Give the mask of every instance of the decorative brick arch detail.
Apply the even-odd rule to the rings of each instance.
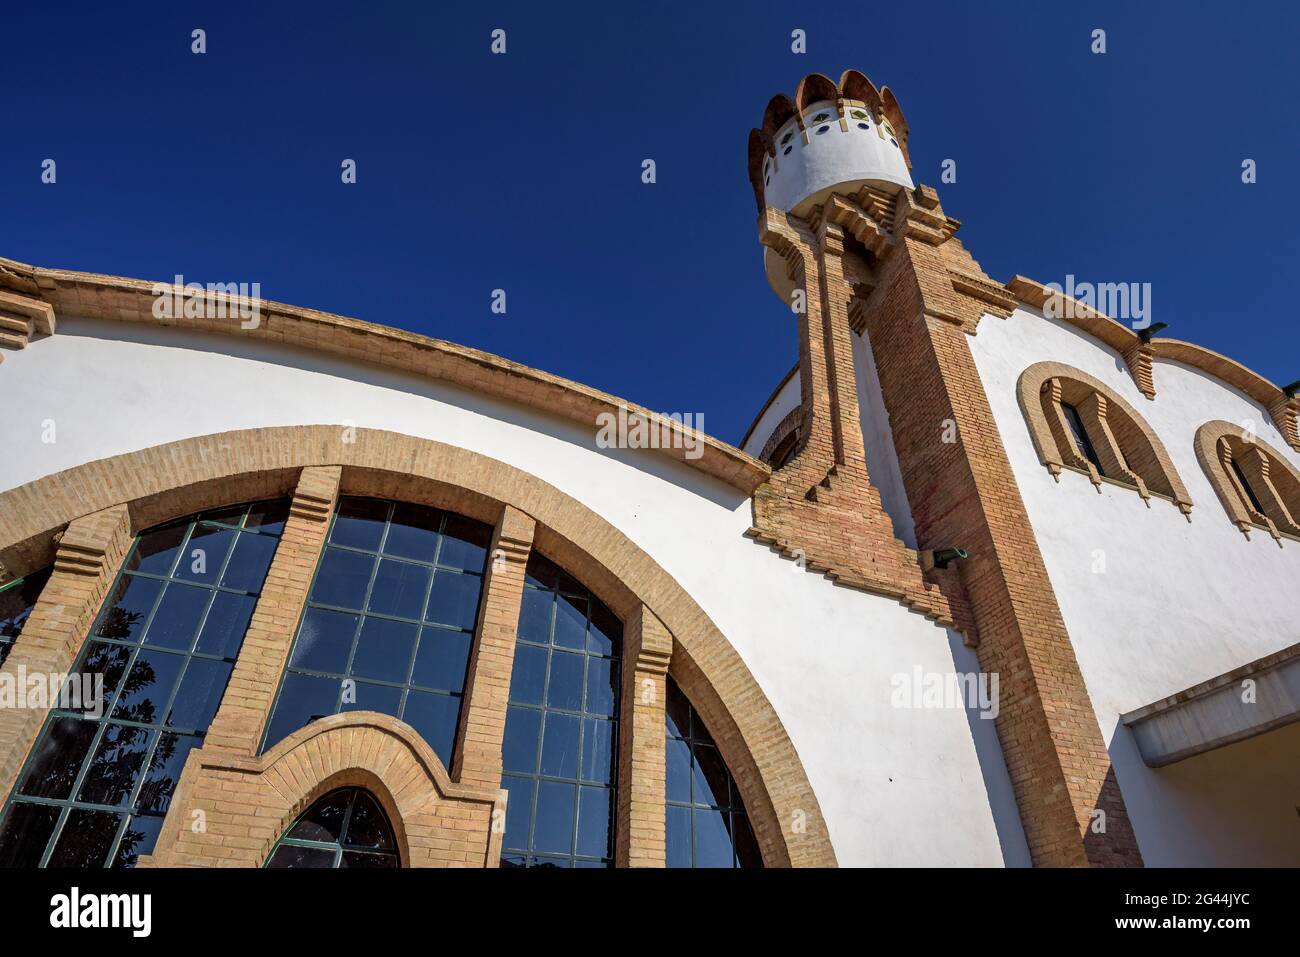
[[[1046,361],[1030,365],[1020,376],[1017,389],[1019,403],[1040,460],[1057,479],[1065,466],[1086,473],[1099,489],[1102,480],[1095,466],[1076,451],[1059,404],[1063,400],[1077,406],[1090,428],[1099,455],[1107,472],[1129,482],[1148,502],[1152,493],[1171,499],[1189,519],[1193,503],[1160,438],[1134,407],[1109,386],[1082,370],[1057,362]],[[1045,404],[1041,397],[1045,388],[1051,390],[1051,402]],[[1116,455],[1123,448],[1123,458]]]
[[[468,515],[482,515],[487,503],[513,506],[538,522],[535,546],[586,583],[626,620],[635,600],[652,610],[674,637],[674,674],[709,726],[739,786],[767,866],[835,866],[836,859],[819,805],[796,751],[779,718],[737,651],[692,597],[658,563],[600,515],[528,472],[463,448],[382,430],[348,429],[340,424],[252,429],[195,437],[87,463],[0,493],[0,560],[15,568],[37,567],[52,554],[54,536],[74,519],[120,503],[128,504],[132,532],[209,506],[290,493],[302,467],[341,465],[344,492],[393,496],[414,489],[442,489]]]
[[[1280,545],[1283,537],[1300,538],[1300,471],[1278,450],[1255,435],[1245,439],[1241,425],[1219,420],[1204,423],[1197,431],[1194,442],[1197,458],[1230,519],[1248,538],[1251,528],[1264,527]],[[1228,463],[1238,458],[1238,465],[1252,483],[1252,488],[1272,515],[1255,512]]]
[[[177,866],[193,862],[211,865],[213,845],[227,849],[226,866],[262,867],[276,842],[316,800],[338,787],[363,787],[377,799],[390,821],[403,866],[492,866],[499,857],[501,834],[492,830],[493,814],[504,814],[504,799],[500,790],[454,784],[428,744],[409,726],[393,717],[371,712],[347,712],[318,719],[254,760],[224,751],[196,750],[188,761],[172,805],[205,812],[209,819],[196,834],[180,816],[170,815],[147,866]]]

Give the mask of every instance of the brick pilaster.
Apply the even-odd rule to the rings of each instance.
[[[615,860],[619,867],[665,867],[665,828],[666,677],[672,653],[672,636],[653,612],[641,604],[624,629],[624,664],[621,705],[619,783]]]
[[[471,658],[462,714],[450,774],[456,782],[495,788],[501,785],[503,737],[524,583],[524,575],[535,532],[535,522],[530,516],[508,505],[504,507],[495,530]]]
[[[127,506],[117,505],[70,522],[57,545],[53,571],[2,669],[15,677],[21,668],[26,674],[68,672],[116,576],[132,540]],[[0,796],[8,794],[50,708],[0,708]]]
[[[958,566],[978,627],[980,668],[1000,675],[1002,704],[997,727],[1033,861],[1038,865],[1142,864],[1141,858],[1075,654],[969,346],[962,318],[970,309],[952,283],[940,245],[947,240],[942,232],[911,227],[906,219],[899,226],[899,242],[882,267],[879,291],[872,296],[868,328],[920,548],[964,546],[972,556]],[[926,209],[911,209],[904,196],[899,202],[903,215],[943,216],[936,199],[927,195]],[[1095,810],[1105,811],[1105,831],[1099,834],[1092,829]],[[940,441],[945,421],[955,424],[955,442]]]
[[[250,757],[256,753],[324,544],[341,477],[340,466],[315,466],[303,468],[291,501],[290,511],[219,709],[205,737],[204,749],[231,750]]]

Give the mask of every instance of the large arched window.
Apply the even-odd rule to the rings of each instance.
[[[200,744],[220,703],[286,518],[288,502],[278,501],[217,509],[143,533],[137,538],[80,654],[70,689],[94,688],[95,677],[102,675],[102,696],[66,694],[55,704],[20,774],[0,825],[0,866],[103,867],[133,866],[139,854],[151,853],[189,752]]]
[[[503,786],[509,793],[501,866],[604,867],[612,866],[617,770],[618,718],[622,624],[611,611],[574,578],[534,551],[528,561],[514,661],[503,750]]]
[[[47,568],[0,587],[0,666],[4,663],[48,580],[52,569]]]
[[[1038,362],[1025,370],[1019,379],[1018,398],[1039,458],[1058,481],[1063,468],[1086,474],[1098,489],[1106,482],[1135,488],[1147,503],[1153,495],[1172,501],[1188,517],[1193,504],[1160,439],[1135,409],[1112,388],[1085,372],[1056,362]]]
[[[263,742],[265,750],[318,717],[358,710],[382,712],[407,722],[425,738],[446,767],[450,766],[492,529],[486,524],[426,506],[346,496],[340,499]]]
[[[1247,537],[1253,528],[1266,529],[1279,543],[1283,537],[1300,538],[1300,471],[1279,451],[1266,443],[1251,431],[1224,421],[1214,421],[1201,426],[1196,435],[1195,442],[1198,458],[1230,518]]]
[[[668,867],[756,868],[764,865],[738,789],[717,747],[699,715],[674,681],[670,677],[667,682],[666,723],[666,862]]]
[[[386,814],[371,794],[364,789],[352,787],[332,791],[315,802],[286,832],[275,845],[265,864],[266,868],[398,868],[400,863],[392,827]]]

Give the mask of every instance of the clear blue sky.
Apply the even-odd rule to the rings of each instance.
[[[0,150],[0,255],[30,263],[153,279],[260,283],[264,297],[396,326],[473,346],[587,383],[665,412],[703,412],[705,430],[734,443],[797,354],[793,318],[765,286],[746,169],[746,137],[773,93],[792,90],[806,72],[857,68],[896,91],[910,125],[914,180],[938,187],[946,211],[965,223],[959,235],[993,277],[1152,282],[1153,320],[1169,322],[1169,334],[1224,352],[1281,384],[1300,378],[1300,326],[1292,284],[1300,251],[1300,125],[1298,121],[1300,4],[1288,3],[949,3],[723,4],[379,3],[241,3],[126,5],[9,4],[3,18],[4,149]],[[507,55],[489,53],[491,29],[507,30]],[[358,185],[340,184],[342,159],[358,161]],[[207,30],[207,55],[190,54],[190,31]],[[57,159],[57,185],[40,184],[40,162]],[[1241,184],[1241,160],[1258,161],[1258,184]],[[491,289],[507,290],[507,315],[490,312]],[[1106,29],[1108,53],[1089,52],[1092,29]],[[792,29],[808,31],[808,53],[790,52]],[[658,183],[641,184],[641,161],[656,159]],[[939,181],[944,158],[958,160],[958,182]]]

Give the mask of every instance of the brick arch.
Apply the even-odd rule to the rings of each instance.
[[[816,796],[782,722],[731,643],[680,584],[614,526],[582,504],[528,472],[463,448],[381,430],[347,429],[339,424],[250,429],[191,438],[80,465],[0,494],[0,560],[13,553],[28,555],[52,549],[51,539],[73,519],[127,502],[134,530],[209,506],[288,492],[299,469],[311,466],[343,466],[343,488],[354,494],[389,494],[414,482],[459,495],[463,510],[471,516],[484,501],[512,506],[537,520],[539,548],[581,578],[621,615],[634,599],[654,612],[674,638],[674,667],[684,691],[704,714],[741,789],[768,866],[835,866],[835,856]]]
[[[1253,434],[1246,436],[1241,425],[1219,420],[1205,423],[1198,428],[1194,442],[1198,460],[1230,519],[1249,538],[1251,528],[1263,526],[1280,543],[1283,536],[1296,537],[1300,520],[1300,472],[1280,451]],[[1273,515],[1255,513],[1246,500],[1224,457],[1225,451],[1230,458],[1241,457],[1244,461],[1239,464],[1253,481],[1252,490],[1263,497]],[[1253,463],[1245,457],[1256,452],[1261,457]]]
[[[1087,401],[1094,404],[1088,412],[1102,433],[1095,438],[1099,456],[1104,458],[1110,449],[1123,449],[1125,462],[1104,462],[1107,468],[1136,487],[1145,500],[1154,492],[1174,502],[1189,519],[1193,503],[1162,441],[1138,411],[1113,389],[1092,375],[1062,363],[1046,361],[1030,365],[1020,376],[1017,389],[1019,403],[1040,460],[1058,480],[1061,469],[1068,467],[1086,473],[1099,488],[1102,480],[1094,465],[1074,450],[1068,427],[1058,408],[1061,400],[1080,406]],[[1045,387],[1052,389],[1054,415],[1046,407],[1041,397]]]

